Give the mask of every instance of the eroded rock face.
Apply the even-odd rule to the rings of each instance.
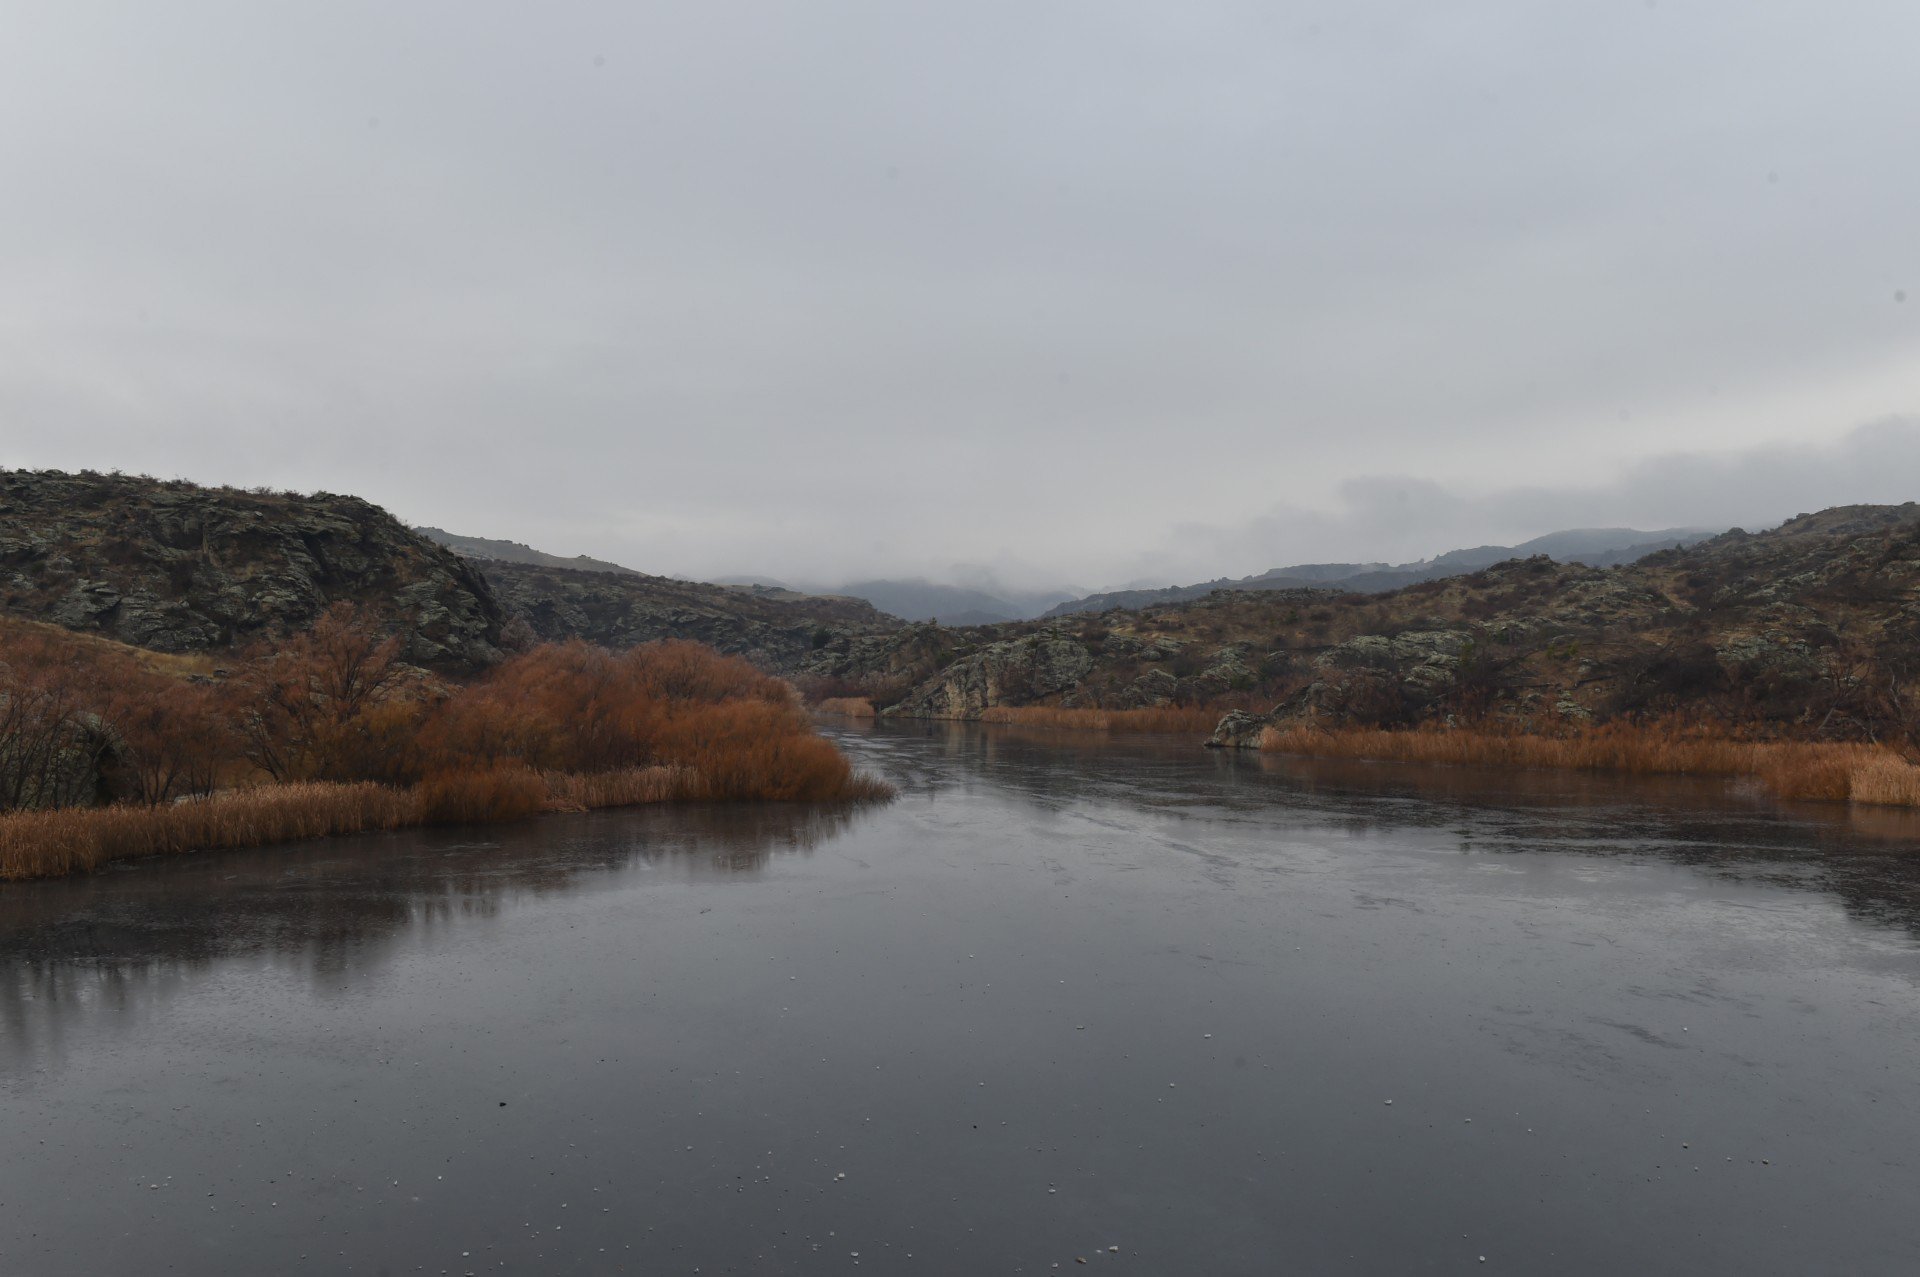
[[[332,602],[355,602],[392,621],[405,637],[407,661],[446,670],[474,670],[496,661],[503,611],[484,581],[467,561],[413,533],[382,509],[355,497],[248,492],[129,476],[0,471],[0,608],[155,650],[175,652],[233,647],[271,634],[302,629]]]
[[[935,678],[923,684],[888,713],[908,717],[943,718],[970,718],[995,705],[1028,705],[1048,696],[1072,690],[1094,667],[1093,655],[1081,643],[1062,636],[1042,634],[992,644],[952,663]]]
[[[1179,689],[1179,681],[1165,669],[1154,668],[1134,679],[1120,695],[1118,704],[1122,708],[1158,708],[1172,704]]]

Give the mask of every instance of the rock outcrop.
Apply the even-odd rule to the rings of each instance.
[[[991,644],[952,663],[888,712],[899,716],[933,718],[976,718],[985,709],[1002,705],[1027,705],[1071,690],[1092,670],[1094,659],[1083,644],[1057,635],[1040,634]]]
[[[407,640],[406,660],[450,672],[479,669],[498,659],[503,611],[471,563],[415,534],[381,508],[351,496],[245,491],[123,475],[0,472],[0,610],[164,652],[233,648],[258,638],[302,628],[333,602],[359,603],[390,619]]]

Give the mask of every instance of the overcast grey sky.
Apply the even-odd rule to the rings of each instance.
[[[365,494],[412,520],[689,575],[1002,574],[1018,585],[1202,578],[1321,558],[1403,558],[1581,524],[1750,524],[1838,501],[1920,499],[1920,74],[1920,8],[1910,0],[1371,3],[832,3],[520,3],[0,0],[0,464],[99,468]]]

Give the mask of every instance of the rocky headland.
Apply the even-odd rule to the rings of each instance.
[[[516,563],[486,550],[511,543],[461,538],[486,557],[470,558],[359,497],[213,487],[120,474],[0,471],[0,614],[59,625],[156,652],[232,652],[264,638],[302,631],[334,603],[354,603],[405,636],[404,660],[425,668],[453,674],[479,672],[532,641],[583,638],[616,649],[658,639],[688,639],[746,657],[772,673],[797,674],[828,644],[889,633],[902,624],[862,601],[680,581],[618,569]]]

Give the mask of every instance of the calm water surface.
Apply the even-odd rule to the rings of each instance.
[[[1718,786],[1308,762],[1212,754],[1179,742],[1085,742],[977,727],[916,725],[849,734],[847,747],[904,787],[898,803],[849,815],[773,808],[616,812],[121,866],[90,879],[0,888],[0,1274],[218,1273],[1046,1273],[1086,1267],[1118,1273],[1911,1273],[1920,1270],[1920,832],[1906,816],[1775,807]]]

